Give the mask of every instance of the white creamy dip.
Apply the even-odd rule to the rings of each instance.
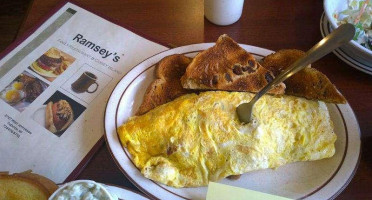
[[[93,181],[83,180],[85,181],[75,181],[68,183],[64,185],[53,194],[49,199],[52,200],[111,200],[118,199],[113,197],[112,196],[107,190],[104,186]]]

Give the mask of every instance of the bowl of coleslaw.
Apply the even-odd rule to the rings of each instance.
[[[77,180],[75,181],[69,182],[64,184],[51,195],[48,200],[118,200],[118,197],[114,194],[109,191],[104,185],[91,180]]]
[[[324,0],[324,10],[332,29],[336,29],[340,25],[346,23],[350,23],[354,25],[356,29],[356,33],[352,41],[345,45],[341,47],[341,50],[363,63],[372,63],[372,0]]]

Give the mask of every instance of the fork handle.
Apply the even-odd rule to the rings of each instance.
[[[277,76],[276,76],[274,80],[269,83],[255,95],[251,101],[252,103],[257,101],[260,97],[269,91],[273,86],[282,82],[304,68],[308,65],[316,61],[329,53],[335,49],[350,41],[354,37],[355,31],[354,25],[348,23],[340,26],[336,29],[330,34],[324,38],[309,50],[305,54],[305,55],[283,71]]]

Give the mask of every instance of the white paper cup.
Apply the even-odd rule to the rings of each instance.
[[[207,19],[211,22],[215,24],[223,26],[232,24],[239,20],[241,16],[244,2],[244,0],[204,0],[204,14]]]

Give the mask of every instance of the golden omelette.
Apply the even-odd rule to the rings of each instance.
[[[215,91],[210,91],[199,94],[187,94],[171,102],[160,106],[141,116],[132,117],[118,129],[121,142],[127,148],[131,155],[134,163],[145,177],[164,184],[175,187],[194,187],[207,185],[209,181],[216,181],[231,175],[236,175],[259,169],[274,168],[290,162],[316,160],[331,157],[335,154],[334,142],[336,141],[332,123],[325,103],[318,101],[312,101],[301,98],[289,96],[276,97],[267,95],[262,97],[256,104],[253,111],[254,121],[245,125],[241,124],[236,113],[236,107],[243,102],[248,102],[254,95],[250,93]]]

